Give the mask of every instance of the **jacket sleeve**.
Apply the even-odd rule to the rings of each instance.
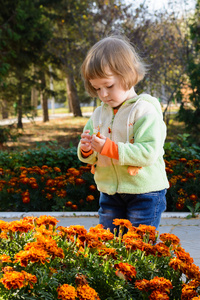
[[[83,163],[94,164],[97,160],[97,152],[94,152],[89,156],[85,158],[82,157],[80,146],[80,142],[79,142],[77,150],[77,154],[80,161],[85,162]],[[90,130],[90,135],[94,134],[93,133],[93,122],[91,118],[90,118],[86,125],[85,126],[83,130],[83,131],[88,130]]]
[[[148,166],[154,164],[158,157],[163,155],[164,153],[163,147],[166,136],[166,127],[164,122],[161,116],[156,113],[154,114],[147,114],[139,118],[136,122],[133,127],[134,142],[133,144],[129,143],[124,143],[118,142],[119,160],[119,165],[127,165],[143,167]]]

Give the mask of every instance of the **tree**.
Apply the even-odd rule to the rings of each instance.
[[[197,135],[199,134],[200,126],[200,22],[199,24],[200,16],[200,0],[197,1],[195,12],[193,18],[191,19],[190,30],[190,37],[191,41],[190,50],[188,54],[188,60],[186,73],[187,77],[185,81],[187,85],[187,89],[189,89],[189,98],[191,107],[187,107],[186,103],[182,102],[179,112],[178,119],[181,121],[185,122],[186,129],[191,130]],[[183,95],[180,89],[180,96],[183,100]]]
[[[18,128],[23,128],[22,119],[24,102],[28,102],[26,96],[30,91],[33,82],[29,71],[32,64],[37,64],[41,53],[45,46],[47,41],[50,37],[51,31],[48,25],[48,20],[44,18],[43,9],[38,0],[29,1],[29,0],[13,0],[9,1],[5,1],[4,5],[1,6],[1,18],[3,21],[3,27],[7,29],[2,31],[2,36],[7,52],[12,51],[12,55],[7,56],[6,62],[9,66],[9,78],[14,77],[15,79],[15,96],[16,98],[18,123],[17,124]],[[6,89],[10,89],[11,84],[7,84]]]

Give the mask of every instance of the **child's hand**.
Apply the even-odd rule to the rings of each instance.
[[[91,144],[92,150],[97,152],[101,153],[101,152],[106,141],[106,137],[100,134],[100,136],[93,135],[92,137]]]
[[[92,149],[91,142],[92,138],[89,133],[90,131],[91,130],[87,130],[81,134],[81,141],[80,139],[81,145],[81,149],[86,152],[90,151]]]
[[[127,170],[130,175],[133,176],[137,175],[140,169],[142,169],[142,167],[130,166],[129,166]]]

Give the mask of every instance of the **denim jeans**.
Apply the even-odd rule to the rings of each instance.
[[[166,189],[154,192],[139,194],[119,194],[109,195],[105,193],[101,193],[99,202],[100,206],[99,212],[99,223],[103,225],[105,229],[110,228],[111,232],[116,227],[113,224],[113,219],[117,218],[120,219],[127,219],[131,222],[133,226],[137,227],[141,224],[149,225],[154,226],[158,229],[160,223],[161,217],[162,212],[166,209]]]

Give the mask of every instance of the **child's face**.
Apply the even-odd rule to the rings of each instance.
[[[133,93],[132,89],[128,90],[124,89],[121,83],[120,77],[117,75],[110,73],[110,76],[107,78],[99,78],[91,79],[90,82],[93,87],[97,92],[98,96],[99,97],[101,101],[108,104],[109,106],[114,108],[119,106],[124,102],[129,99],[133,97]]]

